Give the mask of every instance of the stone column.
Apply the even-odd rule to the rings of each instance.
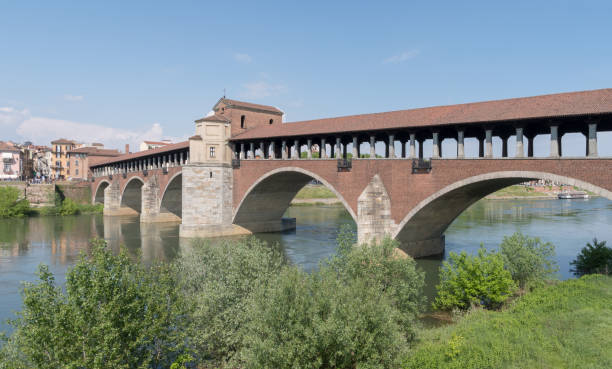
[[[389,152],[389,158],[395,158],[395,151],[394,144],[395,138],[394,134],[389,134],[388,140]]]
[[[321,144],[319,150],[319,157],[322,159],[327,158],[326,149],[326,139],[324,138],[321,139]]]
[[[502,141],[502,157],[508,157],[508,141],[509,137],[507,136],[503,136],[501,137]]]
[[[550,129],[551,133],[550,142],[550,157],[559,157],[560,155],[559,149],[558,132],[558,126],[556,125],[551,125]]]
[[[298,149],[299,143],[300,142],[296,139],[294,140],[293,149],[291,154],[291,158],[293,159],[297,159],[298,158],[298,154],[299,148]]]
[[[516,130],[516,150],[515,157],[520,158],[524,157],[523,136],[523,128],[521,127],[517,127]]]
[[[376,158],[375,149],[376,140],[375,136],[370,136],[370,157],[371,159],[375,159]]]
[[[260,143],[261,159],[265,159],[266,158],[265,151],[265,143],[266,142],[262,141]]]
[[[534,136],[530,136],[532,137],[528,137],[528,157],[533,157],[534,155]]]
[[[465,157],[464,144],[464,131],[462,130],[458,130],[457,133],[457,158],[461,159]]]
[[[249,157],[250,159],[254,159],[255,157],[255,149],[254,144],[252,141],[250,144],[250,148]]]
[[[416,156],[415,138],[415,134],[414,133],[410,133],[409,138],[410,146],[409,157],[411,158],[415,158]]]
[[[432,158],[436,159],[440,158],[439,139],[439,133],[437,132],[433,132],[432,137]]]
[[[335,152],[335,158],[341,158],[342,156],[341,138],[337,137],[336,139]]]
[[[119,181],[113,180],[109,186],[104,189],[104,203],[103,214],[112,216],[117,215],[121,215],[121,189],[119,185]]]
[[[245,145],[246,144],[242,143],[240,145],[240,159],[245,159]]]
[[[357,136],[353,136],[352,139],[352,159],[359,158],[359,145]]]
[[[308,159],[312,159],[312,139],[307,139],[307,157]]]
[[[493,157],[492,140],[492,130],[490,129],[486,129],[485,132],[485,157],[487,158],[491,158]]]
[[[273,141],[271,141],[269,147],[269,158],[272,159],[276,159],[275,142]]]
[[[424,157],[424,153],[423,144],[425,140],[421,139],[419,141],[418,139],[419,146],[418,153],[419,159],[423,159]]]
[[[597,157],[598,155],[597,140],[597,123],[589,123],[588,126],[587,149],[587,156],[592,157]]]
[[[281,145],[281,158],[283,159],[287,159],[288,157],[287,148],[287,144],[286,140],[282,140]]]

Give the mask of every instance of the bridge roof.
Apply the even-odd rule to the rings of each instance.
[[[165,146],[149,150],[146,150],[115,157],[104,160],[96,161],[95,164],[90,165],[90,167],[102,166],[103,165],[141,158],[149,157],[150,156],[178,150],[185,149],[189,147],[189,141],[185,141],[177,143],[165,145]]]
[[[452,125],[463,125],[515,121],[534,119],[549,119],[573,116],[607,114],[612,113],[612,89],[595,90],[564,93],[462,104],[413,109],[370,114],[365,114],[312,120],[257,127],[232,137],[233,141],[278,137],[331,134],[345,132],[353,132]]]

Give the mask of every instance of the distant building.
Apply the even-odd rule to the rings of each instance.
[[[2,170],[0,173],[0,180],[16,180],[21,178],[22,164],[22,154],[20,148],[11,142],[6,142],[0,141],[0,155],[2,159]]]
[[[68,161],[68,168],[70,169],[70,173],[67,177],[67,179],[79,179],[86,180],[89,175],[89,166],[93,163],[112,157],[123,155],[120,151],[112,149],[104,149],[102,144],[98,144],[94,146],[81,147],[70,150],[67,154]]]
[[[71,175],[68,158],[66,154],[77,146],[76,142],[74,141],[62,138],[51,142],[53,153],[53,162],[51,166],[51,176],[55,179],[64,179]]]
[[[163,147],[169,145],[173,143],[171,140],[164,140],[160,141],[144,141],[140,143],[139,151],[144,151],[158,148]]]

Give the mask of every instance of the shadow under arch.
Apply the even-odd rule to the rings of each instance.
[[[95,205],[96,204],[104,204],[104,191],[109,185],[110,187],[110,182],[106,180],[103,180],[98,183],[95,193],[94,191],[93,202],[91,202]]]
[[[182,172],[178,172],[172,177],[170,179],[162,195],[160,205],[160,213],[170,213],[175,215],[180,218],[182,215]]]
[[[435,247],[441,239],[443,252],[443,234],[453,221],[472,204],[486,196],[503,188],[528,181],[542,179],[579,187],[606,198],[612,200],[612,192],[605,189],[577,179],[545,172],[525,171],[499,171],[470,177],[452,184],[435,193],[422,201],[409,212],[398,225],[393,237],[400,242],[404,251],[415,257],[434,254],[424,248]]]
[[[273,232],[282,230],[282,217],[298,192],[307,184],[314,179],[320,182],[333,192],[349,213],[355,222],[357,218],[353,210],[341,194],[326,180],[316,174],[298,167],[284,167],[267,172],[254,182],[244,195],[234,212],[233,223],[253,232]]]
[[[141,213],[142,207],[142,188],[144,185],[144,181],[139,177],[135,176],[130,178],[124,187],[121,196],[121,201],[120,203],[122,208],[128,208],[133,210],[137,213]]]

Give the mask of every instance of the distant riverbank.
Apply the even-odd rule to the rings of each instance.
[[[513,185],[498,191],[485,197],[488,200],[530,199],[540,199],[545,200],[556,199],[559,192],[569,188],[565,187],[561,188],[554,186],[545,186],[535,187],[519,185]],[[326,205],[335,205],[342,204],[332,191],[323,185],[308,185],[298,192],[291,205],[295,206]],[[590,197],[596,195],[589,193]],[[579,189],[571,188],[573,190],[581,190]]]

